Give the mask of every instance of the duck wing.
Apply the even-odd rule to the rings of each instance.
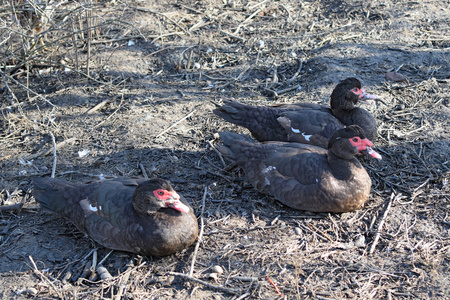
[[[280,114],[277,120],[284,129],[285,131],[287,141],[292,142],[303,143],[315,145],[327,149],[328,141],[336,131],[344,127],[342,123],[331,114],[331,110],[325,110],[305,109],[303,110],[287,111]]]

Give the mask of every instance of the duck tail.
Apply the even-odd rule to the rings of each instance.
[[[213,110],[213,113],[231,123],[236,124],[242,126],[247,126],[248,121],[248,111],[254,109],[254,107],[242,104],[237,102],[231,101],[227,101],[225,104]]]
[[[65,208],[67,204],[65,199],[67,199],[66,194],[70,188],[74,188],[74,184],[64,180],[52,178],[33,177],[32,182],[34,187],[32,193],[35,199],[43,208],[63,214],[64,214]]]
[[[240,145],[247,144],[256,143],[253,139],[246,135],[243,135],[231,132],[220,132],[219,135],[221,139],[223,144],[217,144],[216,147],[221,154],[222,154],[229,159],[235,162],[237,158],[234,151],[232,150],[236,147],[240,147]]]

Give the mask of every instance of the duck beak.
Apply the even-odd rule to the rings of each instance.
[[[360,152],[366,155],[368,155],[374,157],[374,158],[382,160],[382,156],[377,152],[374,150],[369,146],[367,146],[365,150],[360,150]]]
[[[180,196],[175,192],[173,192],[170,198],[166,199],[165,202],[165,207],[172,208],[181,212],[185,212],[186,213],[190,211],[190,208],[186,205],[180,201]]]
[[[371,94],[367,93],[364,89],[361,89],[360,99],[358,101],[362,103],[368,104],[372,104],[372,103],[367,101],[367,100],[371,100],[378,99],[378,96]]]
[[[377,159],[382,159],[382,156],[377,152],[371,148],[373,146],[373,142],[366,138],[367,139],[363,139],[358,143],[353,145],[358,149],[360,153],[371,156]]]

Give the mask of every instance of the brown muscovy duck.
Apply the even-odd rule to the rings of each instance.
[[[189,204],[176,193],[168,181],[160,179],[148,179],[118,178],[110,180],[96,181],[88,183],[73,183],[59,179],[37,177],[32,179],[34,184],[33,195],[42,207],[56,212],[72,221],[80,231],[87,233],[95,241],[106,248],[136,253],[143,255],[166,256],[182,250],[190,246],[196,239],[198,235],[198,224],[195,214]]]
[[[282,203],[292,208],[316,212],[349,212],[360,208],[368,198],[371,187],[371,180],[368,174],[355,155],[361,152],[365,152],[374,158],[381,159],[380,155],[371,148],[372,142],[366,138],[363,130],[358,125],[352,125],[337,131],[329,141],[328,149],[306,144],[281,142],[270,142],[258,143],[236,133],[226,132],[219,133],[223,144],[216,145],[220,152],[244,170],[246,176],[257,190],[273,196]]]
[[[358,79],[354,78],[347,78],[339,83],[334,89],[330,97],[330,103],[331,109],[327,106],[310,103],[282,104],[270,107],[245,105],[234,101],[229,101],[221,107],[212,111],[217,115],[230,122],[247,128],[258,141],[279,141],[305,143],[327,148],[328,142],[335,132],[345,126],[356,124],[363,128],[369,140],[374,141],[377,133],[377,127],[375,119],[368,111],[355,106],[357,102],[368,103],[367,100],[377,98],[377,96],[366,93]]]

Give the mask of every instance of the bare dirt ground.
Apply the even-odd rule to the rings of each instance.
[[[2,1],[1,49],[3,56],[1,73],[0,162],[0,299],[435,299],[449,299],[450,289],[450,66],[450,2],[442,0],[418,1],[313,1],[154,1],[61,2],[55,9],[46,11],[50,17],[42,32],[44,46],[20,25],[11,21],[12,9],[9,1]],[[246,133],[244,129],[228,124],[211,113],[215,103],[228,99],[258,105],[288,102],[313,102],[326,104],[336,82],[350,76],[360,78],[369,92],[380,95],[383,101],[368,108],[378,120],[379,130],[375,147],[383,156],[383,161],[363,160],[373,182],[371,196],[362,209],[346,214],[319,214],[292,210],[253,189],[239,170],[226,171],[212,147],[217,141],[214,134],[225,129]],[[168,179],[192,204],[203,224],[203,235],[196,254],[194,245],[181,253],[165,258],[143,257],[102,248],[77,231],[71,223],[50,212],[40,210],[33,198],[28,196],[31,176],[50,176],[54,159],[51,133],[56,138],[56,177],[83,182],[104,176],[148,176]],[[81,273],[88,263],[101,261],[114,278],[104,281]],[[407,77],[405,82],[393,82],[384,78],[387,71],[396,71]],[[9,205],[24,203],[20,211]]]

